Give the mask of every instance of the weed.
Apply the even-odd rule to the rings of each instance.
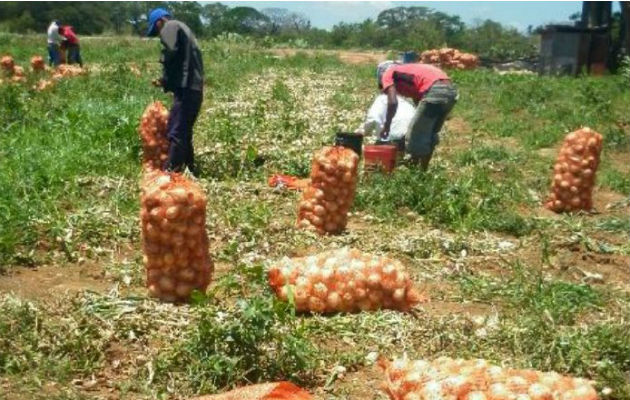
[[[238,300],[235,304],[229,307],[217,307],[214,297],[198,298],[198,305],[195,309],[195,322],[184,336],[182,343],[158,361],[157,376],[177,375],[181,377],[187,388],[182,388],[197,393],[210,392],[232,387],[239,383],[288,379],[300,381],[313,379],[312,372],[315,368],[316,352],[306,337],[303,325],[295,316],[293,304],[279,301],[266,293],[261,296]],[[224,280],[217,290],[243,290],[230,280]]]
[[[531,231],[533,225],[507,207],[522,195],[513,187],[509,188],[505,185],[494,182],[482,168],[475,169],[473,176],[451,177],[442,166],[435,165],[429,172],[425,173],[416,169],[400,169],[390,176],[376,174],[368,176],[361,182],[355,203],[358,209],[370,210],[378,215],[392,217],[403,207],[425,216],[431,221],[454,229],[473,230],[487,229],[519,235],[524,235]]]

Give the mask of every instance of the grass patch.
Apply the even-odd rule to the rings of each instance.
[[[454,230],[475,231],[486,229],[520,236],[529,233],[534,225],[511,209],[523,195],[519,186],[494,182],[482,167],[474,169],[471,175],[452,176],[441,165],[434,165],[427,173],[414,169],[401,168],[391,175],[374,174],[366,176],[359,187],[355,205],[357,209],[372,212],[379,216],[392,218],[402,209],[407,209],[424,216],[430,221],[438,225],[446,226]]]
[[[38,308],[35,304],[4,295],[0,300],[0,371],[0,375],[25,377],[28,382],[35,383],[42,379],[50,380],[61,383],[67,383],[74,378],[88,376],[99,367],[103,356],[103,348],[106,341],[98,324],[86,322],[80,312],[68,311],[73,309],[72,304],[64,310],[58,309],[47,310]]]
[[[612,168],[604,168],[602,172],[599,174],[598,179],[600,184],[612,190],[626,195],[630,195],[630,176]]]
[[[247,293],[251,296],[251,290],[260,294],[255,297],[243,298],[230,305],[211,295],[207,298],[202,296],[197,299],[197,305],[194,309],[194,322],[184,335],[183,340],[159,360],[156,372],[158,379],[174,382],[182,391],[193,393],[205,393],[230,388],[242,383],[287,380],[306,382],[314,378],[317,356],[316,349],[307,338],[303,322],[297,318],[292,304],[278,301],[267,289],[261,292],[265,279],[262,267],[240,268],[246,283],[235,280],[233,276],[225,278],[214,289],[215,293],[220,293],[222,298],[231,293],[243,296]]]

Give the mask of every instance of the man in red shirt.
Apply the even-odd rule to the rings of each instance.
[[[79,40],[71,26],[66,25],[59,28],[59,33],[67,39],[63,43],[63,47],[67,48],[68,55],[67,59],[69,64],[78,63],[82,68],[83,66],[81,57],[80,52]]]
[[[379,64],[377,68],[377,76],[380,89],[387,95],[388,105],[385,123],[380,135],[382,139],[386,139],[389,134],[390,127],[397,108],[397,95],[411,98],[417,107],[415,115],[410,124],[405,139],[405,149],[411,156],[413,162],[418,164],[426,171],[434,150],[439,141],[439,133],[447,116],[453,108],[457,98],[457,90],[445,72],[434,66],[419,63],[399,64],[392,61],[386,61]]]

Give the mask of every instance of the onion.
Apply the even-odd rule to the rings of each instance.
[[[312,215],[310,219],[311,223],[317,227],[321,226],[323,223],[322,219],[318,216],[314,215]]]
[[[328,309],[333,310],[338,310],[341,303],[341,296],[336,292],[332,292],[328,295],[327,300],[327,305]]]
[[[159,287],[164,291],[172,291],[175,287],[175,282],[170,278],[166,276],[162,276],[159,280]]]
[[[180,297],[180,298],[184,298],[188,297],[194,288],[190,285],[183,283],[179,283],[181,284],[178,284],[175,290],[176,295]]]
[[[181,280],[186,281],[192,281],[195,279],[196,273],[194,269],[192,268],[184,268],[186,269],[181,269],[178,274],[178,276]]]
[[[528,382],[523,378],[519,376],[513,376],[509,378],[508,378],[506,382],[506,384],[509,390],[513,392],[522,392],[527,390],[528,386]]]
[[[532,400],[552,400],[552,395],[551,390],[547,387],[539,383],[535,383],[530,386],[528,390],[528,394]]]
[[[308,302],[308,307],[311,311],[320,313],[325,311],[326,307],[326,305],[323,300],[317,297],[311,296],[313,297],[309,297]]]

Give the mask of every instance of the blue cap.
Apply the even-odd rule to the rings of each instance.
[[[165,17],[171,17],[171,15],[166,9],[162,8],[155,8],[149,12],[148,19],[149,28],[148,26],[147,36],[154,36],[158,33],[155,30],[157,21]]]

